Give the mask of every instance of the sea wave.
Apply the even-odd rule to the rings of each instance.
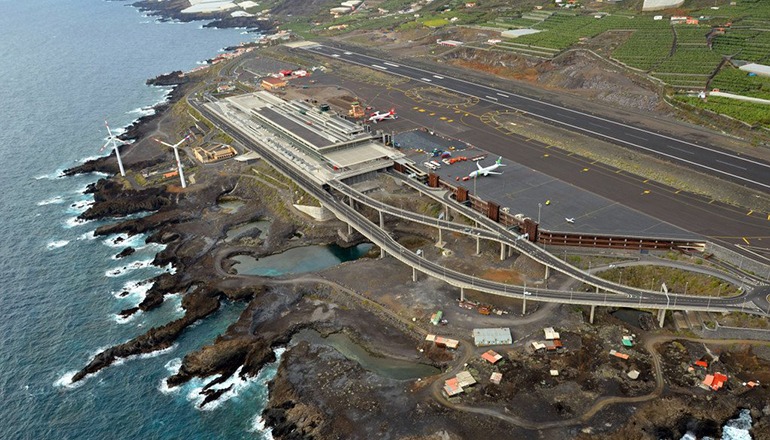
[[[78,240],[92,240],[96,238],[95,230],[81,234],[77,239]]]
[[[91,222],[91,220],[87,220],[81,219],[78,217],[72,217],[65,220],[64,223],[65,228],[69,229],[72,228],[84,225],[90,222]]]
[[[58,169],[52,173],[36,176],[33,178],[36,180],[54,180],[59,179],[65,177],[63,169]]]
[[[110,278],[115,277],[119,277],[125,275],[125,274],[135,270],[146,268],[151,266],[152,260],[140,260],[118,268],[109,269],[105,272],[105,276]]]
[[[112,295],[116,298],[120,299],[125,298],[138,299],[143,300],[147,292],[151,289],[154,284],[154,281],[140,280],[130,281],[124,283],[121,289],[112,292]]]
[[[73,213],[80,214],[84,212],[96,203],[90,199],[88,200],[83,200],[75,202],[70,205],[66,211],[69,213]]]
[[[46,246],[48,250],[50,250],[60,248],[67,245],[70,242],[67,240],[58,240],[50,242]]]
[[[272,428],[266,427],[265,422],[261,414],[256,414],[252,420],[251,426],[248,431],[251,432],[260,433],[263,439],[269,440],[273,440],[272,432]]]
[[[145,234],[138,234],[130,236],[127,234],[118,234],[116,235],[111,235],[102,241],[103,244],[109,247],[116,248],[134,247],[135,248],[139,245],[143,243],[146,236]]]
[[[137,310],[137,311],[127,316],[122,316],[119,314],[112,315],[113,321],[117,323],[118,324],[123,325],[131,322],[137,318],[142,312],[141,310]]]
[[[64,199],[60,196],[56,196],[49,199],[43,200],[38,202],[37,205],[39,206],[43,206],[53,204],[59,204],[64,202]]]
[[[83,382],[82,380],[78,382],[73,382],[72,380],[74,376],[78,373],[78,370],[73,370],[66,373],[54,382],[53,385],[58,388],[74,389],[82,386]]]

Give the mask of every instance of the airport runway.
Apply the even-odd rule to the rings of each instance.
[[[537,205],[551,199],[554,205],[568,201],[573,207],[581,190],[585,190],[698,235],[704,236],[723,245],[768,248],[770,220],[767,213],[751,212],[666,186],[587,159],[533,140],[499,131],[480,120],[480,116],[500,109],[497,103],[478,100],[462,106],[437,106],[415,101],[406,96],[412,89],[430,86],[420,80],[406,82],[397,86],[375,85],[346,78],[345,88],[381,110],[396,107],[400,118],[372,125],[372,129],[396,132],[424,127],[472,144],[496,156],[500,156],[574,186],[574,191],[554,194],[547,185],[518,193],[515,205],[510,208],[533,218],[537,218]],[[550,212],[543,210],[541,214],[546,227],[558,230],[578,230],[577,225],[564,225],[563,216],[594,218],[600,214],[575,208],[568,211]],[[496,175],[503,183],[485,183],[478,188],[481,195],[487,185],[516,188],[516,181]],[[613,216],[612,212],[602,213],[602,223],[614,221],[618,224],[613,229],[633,226]],[[328,80],[322,75],[314,76],[318,83],[332,85],[336,76],[333,72]],[[453,179],[460,171],[458,167],[449,172]]]
[[[760,190],[770,190],[770,164],[758,159],[734,154],[709,145],[686,141],[675,137],[572,109],[483,85],[394,62],[376,58],[363,54],[322,45],[303,48],[313,53],[372,68],[450,90],[465,95],[472,96],[501,108],[524,112],[530,116],[560,127],[579,132],[651,154],[679,164]]]

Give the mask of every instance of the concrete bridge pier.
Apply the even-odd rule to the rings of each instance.
[[[460,300],[463,301],[465,300],[464,293],[464,287],[460,287]]]
[[[349,222],[347,225],[347,232],[348,236],[352,235],[353,231],[352,225]]]
[[[544,279],[548,280],[550,272],[550,267],[546,265],[545,268],[545,270]]]
[[[412,282],[416,282],[417,281],[416,276],[416,268],[413,267],[412,274]]]
[[[480,255],[480,238],[478,235],[476,238],[476,255]]]
[[[501,243],[500,256],[500,260],[503,261],[505,260],[506,256],[506,247],[505,243]]]
[[[522,315],[525,315],[526,313],[526,297],[523,298],[522,309]]]
[[[595,311],[596,306],[595,305],[591,305],[590,308],[589,323],[592,324],[593,324],[594,321]]]
[[[437,244],[441,245],[442,242],[443,244],[442,234],[442,230],[439,226],[438,231],[438,239]]]
[[[659,327],[661,327],[661,329],[664,325],[665,316],[666,312],[666,309],[659,309],[658,311],[658,315]]]
[[[383,211],[378,211],[379,215],[379,223],[380,229],[383,229],[384,231],[384,218]]]

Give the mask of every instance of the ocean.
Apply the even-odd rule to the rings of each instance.
[[[218,313],[186,331],[174,347],[162,353],[125,360],[73,386],[68,379],[102,349],[127,340],[182,315],[180,295],[173,295],[160,309],[121,322],[115,313],[138,303],[149,286],[141,282],[171,268],[157,268],[148,264],[160,247],[145,244],[143,236],[130,238],[128,243],[115,244],[116,237],[93,237],[93,232],[100,222],[78,222],[76,218],[92,200],[82,191],[100,175],[60,178],[60,172],[98,154],[105,140],[104,119],[114,128],[124,127],[147,112],[149,107],[165,98],[168,89],[145,86],[145,80],[167,71],[192,69],[227,46],[255,38],[238,30],[203,29],[200,23],[162,23],[145,16],[125,2],[94,0],[0,0],[0,199],[0,317],[0,400],[0,436],[4,439],[62,439],[121,438],[162,439],[195,438],[265,438],[258,416],[266,399],[265,381],[276,371],[272,364],[250,383],[238,383],[230,398],[205,411],[197,409],[191,392],[202,385],[197,381],[175,390],[164,389],[162,380],[174,372],[184,354],[210,342],[238,317],[245,304],[226,304]],[[129,244],[139,249],[134,255],[117,261],[114,256]]]

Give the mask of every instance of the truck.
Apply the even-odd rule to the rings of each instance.
[[[432,325],[437,325],[441,322],[443,315],[443,311],[439,310],[432,314],[430,321]]]

